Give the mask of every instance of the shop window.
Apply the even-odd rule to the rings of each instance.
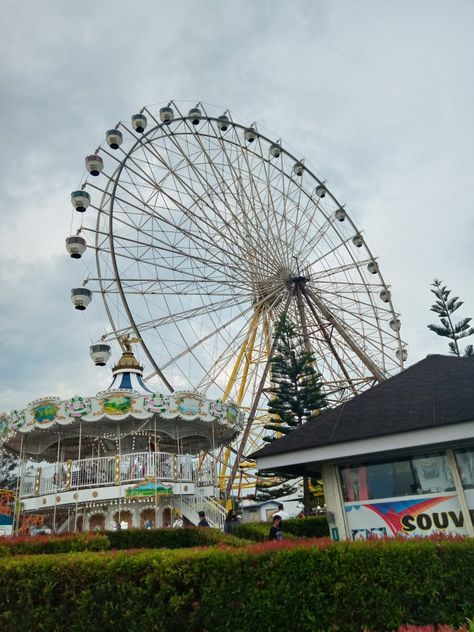
[[[413,466],[419,482],[420,493],[431,493],[449,491],[454,490],[454,485],[449,467],[445,455],[438,454],[412,459]]]
[[[366,467],[362,465],[358,466],[346,466],[342,468],[343,487],[344,493],[344,499],[349,502],[363,500],[368,500],[367,479],[367,474]]]
[[[453,490],[454,487],[445,455],[437,454],[417,457],[368,462],[363,464],[341,466],[340,470],[344,497],[346,502],[351,502],[448,491]]]
[[[455,450],[455,455],[459,473],[464,489],[474,489],[474,448],[468,448],[466,449],[459,449]]]

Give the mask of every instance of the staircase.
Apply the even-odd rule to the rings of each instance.
[[[57,528],[56,533],[60,534],[74,531],[75,521],[75,513],[71,512],[69,516],[63,521],[61,525]]]
[[[207,519],[211,527],[223,530],[226,513],[225,509],[212,497],[204,496],[200,490],[196,487],[194,495],[190,495],[182,496],[176,506],[188,520],[194,524],[199,523],[198,511],[204,511]]]

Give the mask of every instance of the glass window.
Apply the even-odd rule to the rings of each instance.
[[[431,455],[413,459],[413,466],[416,472],[420,487],[422,493],[431,493],[447,491],[454,489],[454,485],[449,467],[445,455]]]
[[[464,488],[466,489],[470,489],[474,488],[474,448],[468,448],[466,449],[461,449],[455,450],[455,456],[460,477]]]
[[[454,486],[445,455],[441,454],[425,455],[414,458],[402,458],[369,462],[362,464],[341,466],[340,470],[344,497],[346,502],[351,502],[403,496],[454,490]]]

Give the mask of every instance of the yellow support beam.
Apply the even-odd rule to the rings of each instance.
[[[223,396],[223,401],[225,401],[229,396],[231,390],[235,383],[238,372],[240,368],[241,363],[248,344],[249,339],[252,334],[254,327],[256,330],[256,325],[258,324],[259,314],[257,310],[253,316],[248,331],[239,351],[237,358]]]
[[[240,406],[244,397],[246,388],[249,369],[252,359],[255,341],[258,327],[256,325],[251,336],[247,350],[245,355],[246,359],[242,377],[239,391],[236,404]]]
[[[241,347],[223,396],[224,402],[228,397],[232,388],[236,382],[243,359],[245,355],[245,363],[236,404],[240,405],[245,394],[245,389],[247,382],[249,367],[252,360],[253,350],[261,314],[259,310],[256,310],[251,320],[249,328]],[[227,447],[224,453],[224,457],[219,476],[219,486],[222,492],[225,490],[225,471],[227,470],[231,451]]]

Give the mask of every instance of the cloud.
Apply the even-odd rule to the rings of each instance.
[[[85,156],[102,143],[105,130],[148,104],[178,98],[223,105],[245,123],[255,121],[315,167],[363,230],[393,291],[394,304],[402,314],[403,335],[410,347],[410,362],[432,352],[446,352],[446,345],[425,328],[431,321],[429,283],[437,275],[466,301],[461,314],[474,315],[472,284],[472,208],[473,128],[472,105],[474,94],[472,24],[474,5],[460,1],[453,7],[426,1],[393,3],[302,1],[290,4],[282,1],[178,2],[165,4],[144,0],[138,4],[119,0],[98,2],[4,2],[0,73],[2,137],[2,167],[0,171],[1,263],[2,296],[0,316],[2,335],[0,409],[13,408],[43,394],[94,393],[108,384],[108,371],[95,370],[88,356],[87,345],[107,327],[99,300],[83,320],[70,304],[69,290],[84,278],[84,269],[69,260],[63,246],[71,225],[70,192],[82,182]]]

